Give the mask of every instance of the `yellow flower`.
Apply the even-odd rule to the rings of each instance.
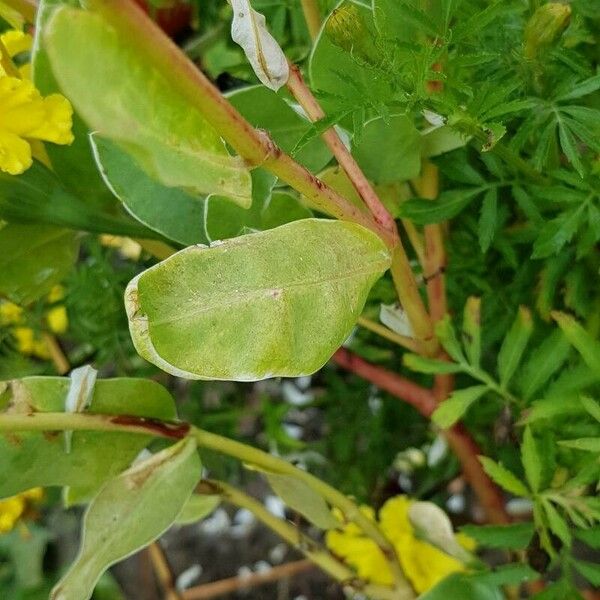
[[[23,308],[13,303],[5,301],[0,301],[0,326],[7,326],[15,342],[17,350],[23,355],[36,357],[47,361],[51,356],[47,343],[40,333],[28,325]],[[64,298],[64,288],[59,285],[55,285],[46,297],[46,302],[54,305],[47,309],[44,316],[45,322],[49,331],[56,334],[64,334],[68,328],[68,319],[65,305],[55,305]]]
[[[71,143],[74,139],[71,132],[72,122],[72,108],[68,100],[60,94],[53,94],[44,98],[29,80],[31,66],[27,63],[18,70],[0,65],[0,170],[16,176],[32,165],[32,145],[39,144],[38,140],[51,142],[62,145]],[[32,43],[31,36],[18,30],[12,30],[0,35],[0,44],[9,56],[8,60],[21,53],[30,50]]]
[[[19,520],[24,514],[31,503],[40,502],[44,496],[43,488],[33,488],[15,496],[0,500],[0,534],[11,531]]]
[[[404,572],[417,592],[421,594],[428,590],[452,573],[465,571],[465,565],[455,558],[448,555],[429,543],[417,538],[408,516],[408,512],[412,501],[404,496],[398,496],[387,501],[379,512],[379,524],[382,531],[394,547]],[[341,531],[331,530],[326,534],[326,543],[329,549],[348,564],[355,568],[359,577],[380,585],[389,585],[393,583],[393,577],[388,563],[383,553],[373,541],[365,537],[355,525],[347,524]]]
[[[136,261],[139,260],[142,250],[141,245],[130,238],[111,235],[107,234],[100,235],[100,242],[105,246],[119,249],[120,254],[125,258]]]

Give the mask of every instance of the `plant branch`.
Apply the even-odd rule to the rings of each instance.
[[[275,566],[268,571],[253,573],[247,576],[236,576],[192,587],[182,592],[182,596],[183,600],[207,600],[237,591],[245,591],[252,587],[273,583],[281,580],[290,578],[298,574],[315,568],[316,566],[311,560],[303,559]]]
[[[236,506],[249,510],[264,524],[276,533],[293,547],[301,552],[322,570],[345,586],[351,588],[355,592],[363,592],[373,599],[382,600],[398,600],[414,598],[414,595],[403,595],[390,588],[368,584],[364,586],[357,585],[356,574],[337,559],[328,551],[319,546],[315,541],[305,535],[294,526],[275,516],[265,508],[263,504],[224,482],[205,480],[198,485],[197,492],[213,495],[217,494]]]
[[[354,502],[342,493],[309,473],[294,466],[284,460],[253,447],[200,429],[183,422],[170,422],[128,415],[104,415],[84,413],[65,413],[34,412],[25,414],[14,414],[0,413],[0,432],[5,431],[13,433],[21,431],[57,431],[72,430],[118,431],[142,434],[174,439],[181,439],[189,435],[194,437],[198,445],[235,458],[242,462],[254,465],[261,470],[274,473],[289,475],[305,483],[324,498],[330,504],[339,509],[347,520],[354,523],[377,544],[384,555],[388,559],[394,576],[398,598],[414,598],[411,587],[403,573],[397,556],[393,546],[381,531],[376,523],[367,518]]]
[[[314,208],[339,219],[358,223],[378,233],[391,247],[394,243],[394,237],[376,222],[371,215],[361,210],[317,178],[278,147],[266,132],[253,127],[205,76],[137,5],[130,0],[103,0],[102,10],[109,11],[128,26],[132,39],[140,39],[153,47],[153,59],[173,72],[178,79],[180,91],[189,103],[192,110],[198,110],[219,134],[250,167],[263,167],[302,194]]]
[[[320,135],[350,180],[359,195],[377,222],[383,228],[397,237],[397,229],[393,218],[378,196],[356,161],[343,142],[334,127],[330,127]],[[287,84],[288,89],[304,110],[311,122],[315,123],[325,118],[325,113],[305,82],[297,65],[290,64],[290,74]]]
[[[159,542],[155,541],[149,545],[147,549],[153,568],[155,575],[164,593],[165,600],[182,600],[182,595],[177,591],[172,571],[166,556]]]
[[[313,41],[317,38],[321,27],[321,14],[317,0],[301,0],[302,9],[309,33]]]
[[[38,5],[36,0],[3,0],[8,6],[18,12],[27,22],[31,24],[35,24],[36,14]]]
[[[489,521],[500,524],[509,522],[509,518],[504,507],[504,501],[502,493],[484,471],[477,457],[482,454],[481,450],[465,428],[458,425],[442,432],[461,463],[463,473],[471,485],[486,512]],[[433,392],[416,384],[411,381],[381,367],[369,363],[357,355],[345,349],[339,349],[332,359],[341,367],[369,381],[390,394],[411,405],[425,417],[430,418],[437,405],[437,400]]]

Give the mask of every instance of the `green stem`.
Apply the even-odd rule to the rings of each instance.
[[[383,534],[376,523],[367,518],[348,497],[319,479],[279,458],[245,444],[205,431],[182,422],[174,423],[127,415],[97,415],[85,413],[53,413],[36,412],[27,414],[0,414],[0,432],[5,431],[12,433],[23,431],[68,431],[86,430],[136,433],[176,439],[181,439],[189,435],[195,438],[199,446],[233,457],[244,463],[249,463],[265,471],[292,476],[304,482],[323,497],[328,503],[339,509],[347,520],[355,523],[369,537],[375,542],[388,560],[394,576],[398,598],[414,598],[411,587],[403,573],[394,547]]]
[[[263,523],[289,544],[301,552],[323,571],[356,593],[362,593],[375,600],[398,600],[415,597],[411,595],[398,595],[393,589],[382,586],[369,584],[361,586],[357,581],[355,573],[311,539],[305,536],[294,526],[276,517],[266,509],[264,505],[232,486],[220,481],[213,481],[207,480],[200,483],[196,492],[203,494],[217,494],[236,506],[250,511]]]

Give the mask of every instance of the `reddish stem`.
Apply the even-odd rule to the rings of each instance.
[[[485,511],[489,521],[498,524],[508,523],[510,519],[504,508],[504,499],[502,493],[484,471],[477,457],[483,453],[469,433],[461,424],[443,432],[449,445],[460,461],[464,475],[471,485]],[[371,364],[347,349],[340,348],[333,357],[334,362],[343,368],[373,383],[378,387],[412,406],[424,416],[430,418],[437,405],[436,397],[431,390],[424,388],[397,374],[381,367]]]

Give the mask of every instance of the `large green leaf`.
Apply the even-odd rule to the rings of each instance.
[[[76,431],[72,433],[71,452],[66,454],[63,435],[34,432],[0,435],[0,497],[6,497],[36,486],[77,486],[76,497],[83,497],[126,468],[137,455],[151,440],[151,436],[113,432]],[[173,400],[165,388],[151,380],[118,378],[97,381],[88,413],[125,414],[163,419],[172,419],[176,416]],[[0,398],[0,411],[17,411],[62,412],[65,408],[65,401],[70,383],[69,378],[51,377],[31,377],[2,384],[4,390]]]
[[[362,309],[371,286],[390,265],[388,250],[378,236],[358,225],[346,222],[314,219],[305,219],[263,232],[239,237],[207,248],[189,247],[144,272],[131,281],[125,294],[131,334],[137,350],[145,358],[169,373],[189,378],[237,380],[249,381],[278,376],[297,376],[314,372],[322,366],[347,337]]]
[[[76,561],[51,593],[50,600],[88,600],[92,595],[94,587],[101,575],[109,566],[130,555],[159,537],[175,520],[190,497],[199,478],[201,466],[195,442],[192,438],[187,438],[137,464],[108,482],[91,503],[84,517],[82,540]]]
[[[261,85],[243,88],[228,95],[228,99],[253,126],[266,130],[277,144],[286,152],[292,152],[298,143],[312,127],[311,123],[295,111],[281,95]],[[331,158],[331,153],[319,136],[315,135],[307,144],[294,153],[294,158],[311,171],[319,171]]]
[[[61,88],[91,128],[115,141],[133,155],[149,174],[166,186],[187,188],[201,194],[220,193],[247,207],[250,202],[250,178],[248,170],[240,158],[230,156],[223,142],[195,104],[200,93],[181,64],[182,59],[174,60],[174,49],[166,38],[153,29],[141,11],[128,3],[102,1],[93,3],[94,13],[62,6],[53,13],[46,27],[44,42],[54,74]]]
[[[72,144],[64,146],[46,143],[45,147],[53,167],[61,182],[83,202],[104,209],[114,210],[118,205],[102,181],[94,160],[88,138],[88,129],[76,112],[73,116],[72,132],[75,138]],[[80,6],[79,0],[41,0],[37,10],[34,45],[31,58],[34,83],[43,95],[47,95],[61,91],[51,69],[47,53],[42,40],[48,18],[56,8],[64,5],[76,7]]]
[[[365,124],[358,141],[353,144],[352,153],[368,178],[377,184],[386,184],[410,179],[415,177],[419,174],[421,166],[421,147],[422,139],[411,118],[403,115],[398,115],[385,118],[379,117],[369,121]]]
[[[205,199],[193,196],[181,189],[164,186],[145,173],[132,156],[123,151],[117,144],[96,134],[92,134],[91,139],[95,156],[105,182],[127,210],[144,225],[174,241],[186,245],[208,242],[204,229]]]
[[[17,304],[27,304],[47,294],[54,285],[65,277],[73,265],[77,256],[79,244],[77,234],[72,231],[45,225],[26,225],[10,223],[0,228],[0,295],[5,296]]]

